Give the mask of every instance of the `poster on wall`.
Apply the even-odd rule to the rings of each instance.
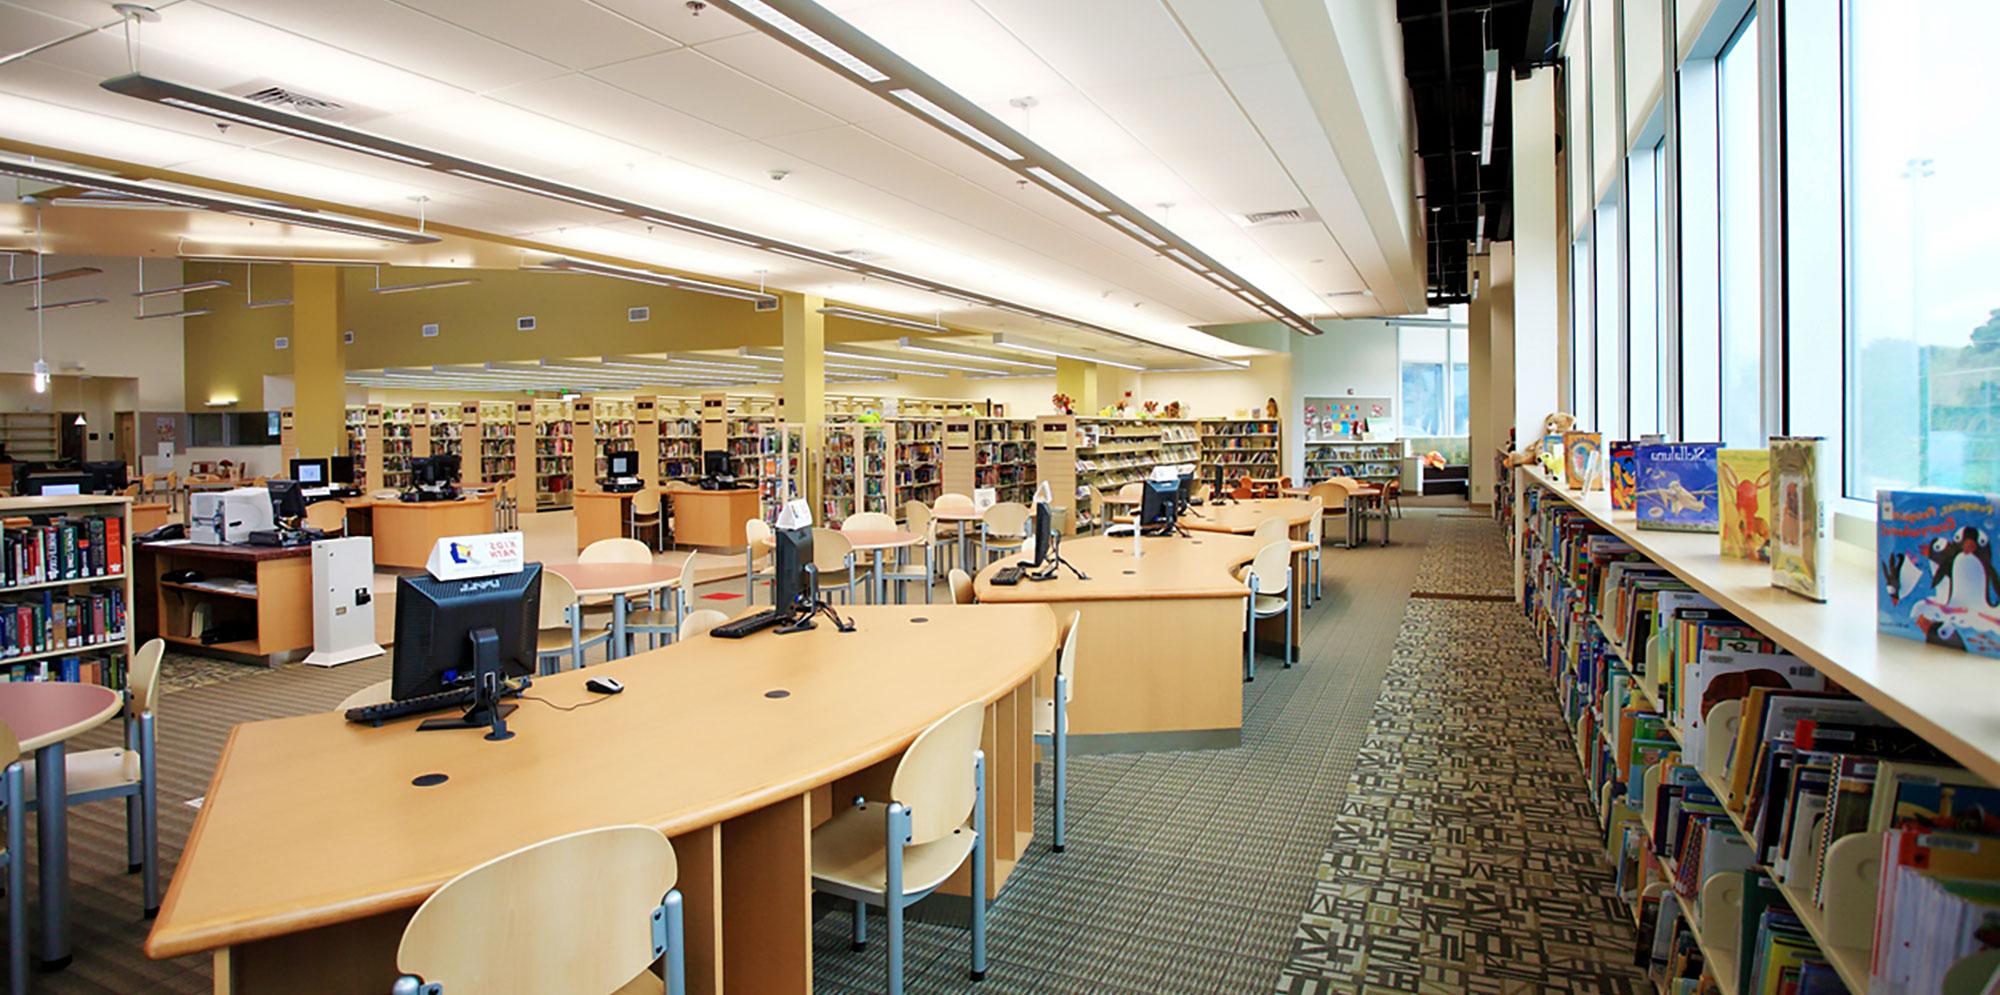
[[[1386,418],[1389,402],[1386,398],[1324,397],[1308,397],[1305,402],[1304,429],[1306,441],[1362,441],[1370,438],[1377,424]]]

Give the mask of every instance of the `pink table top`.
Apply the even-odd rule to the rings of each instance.
[[[923,542],[923,536],[913,532],[899,530],[861,529],[847,530],[843,529],[842,533],[856,550],[869,550],[895,548],[915,545]]]
[[[114,716],[123,702],[118,691],[100,685],[71,682],[0,682],[0,720],[13,730],[24,752],[36,750],[92,729]]]
[[[580,596],[591,597],[656,590],[673,584],[681,575],[680,565],[667,563],[546,563],[543,568],[561,575],[570,581]]]

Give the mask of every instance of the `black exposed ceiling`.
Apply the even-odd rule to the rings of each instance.
[[[1468,299],[1468,258],[1482,226],[1487,243],[1512,239],[1510,83],[1516,70],[1547,62],[1563,0],[1396,0],[1403,38],[1405,70],[1412,97],[1422,184],[1419,196],[1428,231],[1426,254],[1429,299],[1435,305],[1462,302]],[[1487,166],[1480,166],[1484,87],[1484,52],[1490,48],[1498,52],[1499,72],[1491,153]]]

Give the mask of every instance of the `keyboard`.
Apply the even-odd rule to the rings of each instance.
[[[401,700],[350,708],[343,715],[351,723],[379,726],[385,723],[412,716],[457,708],[462,710],[473,704],[474,688],[463,687]],[[503,699],[520,695],[529,686],[526,681],[504,683],[500,692]]]
[[[1018,584],[1024,572],[1024,568],[1018,565],[1012,565],[1001,568],[990,579],[990,583],[999,586],[1010,586]]]
[[[760,611],[719,625],[710,631],[710,635],[720,638],[736,639],[745,637],[759,631],[788,621],[790,613],[783,613],[773,608]]]

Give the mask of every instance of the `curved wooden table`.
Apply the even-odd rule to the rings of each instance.
[[[1275,516],[1283,516],[1295,532],[1309,525],[1313,513],[1311,501],[1294,498],[1261,498],[1242,500],[1233,500],[1220,504],[1212,501],[1192,509],[1179,520],[1184,529],[1192,531],[1236,533],[1251,533],[1265,519]]]
[[[478,731],[415,733],[413,718],[374,729],[329,713],[250,723],[234,728],[144,951],[157,959],[214,950],[218,992],[386,991],[395,978],[394,949],[413,908],[455,874],[508,851],[564,833],[627,822],[654,826],[673,840],[679,857],[692,991],[808,992],[811,982],[810,831],[855,794],[886,799],[895,760],[921,730],[967,700],[987,701],[989,897],[997,895],[1032,838],[1032,677],[1054,658],[1056,619],[1044,606],[929,606],[844,607],[857,632],[760,633],[738,641],[707,637],[535,681],[529,695],[576,711],[525,700],[510,718],[513,739],[488,743]],[[596,675],[617,677],[628,689],[612,698],[592,695],[582,685]],[[441,786],[415,787],[411,779],[430,772],[449,776]],[[946,889],[965,896],[969,875],[963,870]]]
[[[118,691],[99,685],[69,682],[0,682],[0,720],[14,731],[23,752],[33,751],[36,756],[36,799],[67,799],[65,741],[103,724],[117,714],[124,700]],[[70,882],[67,837],[67,804],[41,804],[36,806],[41,934],[37,955],[45,971],[67,966],[71,958],[68,912]],[[7,813],[8,819],[21,818],[22,813]]]
[[[975,595],[982,604],[1048,603],[1060,617],[1076,611],[1084,617],[1077,676],[1068,719],[1072,753],[1096,753],[1233,747],[1241,743],[1243,646],[1248,586],[1234,572],[1255,557],[1259,545],[1252,536],[1196,533],[1189,537],[1143,538],[1135,559],[1131,536],[1067,538],[1058,547],[1062,557],[1089,576],[1084,581],[1062,567],[1054,580],[993,585],[993,574],[1012,560],[991,564],[975,578]],[[1267,632],[1273,642],[1283,639],[1281,619],[1272,619]]]
[[[648,594],[671,585],[679,579],[682,570],[678,564],[657,561],[649,563],[544,563],[544,569],[561,575],[571,582],[580,598],[612,597],[613,601],[613,657],[629,653],[626,629],[630,595]],[[575,662],[581,666],[580,654]]]

